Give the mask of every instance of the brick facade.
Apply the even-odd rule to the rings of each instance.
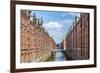
[[[30,16],[31,11],[27,10],[21,10],[21,29],[20,34],[21,40],[20,38],[21,44],[20,43],[21,47],[21,63],[35,62],[42,61],[48,57],[50,55],[51,51],[51,50],[56,48],[56,45],[52,37],[49,36],[48,32],[46,32],[46,30],[42,27],[43,23],[42,17],[41,19],[37,18],[35,12],[33,16]]]
[[[69,30],[69,31],[66,35],[66,43],[67,49],[66,49],[68,54],[75,59],[89,59],[89,14],[87,13],[80,13],[80,17],[78,20],[76,16],[75,18],[75,22],[74,20],[73,24]]]

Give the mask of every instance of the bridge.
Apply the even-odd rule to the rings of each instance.
[[[64,49],[56,49],[52,50],[52,52],[58,52],[67,51]]]

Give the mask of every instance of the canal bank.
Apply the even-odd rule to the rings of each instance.
[[[66,58],[66,60],[74,60],[69,54],[68,55],[66,51],[63,51],[64,54]]]

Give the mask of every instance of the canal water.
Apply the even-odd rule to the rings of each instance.
[[[61,51],[54,51],[56,52],[52,52],[50,57],[47,57],[49,58],[45,61],[65,61],[66,59],[65,54]]]
[[[62,61],[66,60],[64,53],[60,51],[58,51],[55,53],[55,57],[54,61]]]

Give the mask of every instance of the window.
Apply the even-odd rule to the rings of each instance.
[[[21,53],[21,56],[23,56],[23,53]]]

